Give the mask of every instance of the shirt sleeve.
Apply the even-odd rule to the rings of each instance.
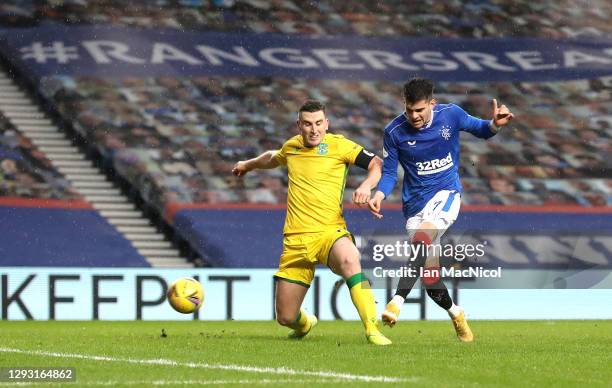
[[[354,164],[357,156],[361,151],[363,147],[356,143],[344,137],[340,137],[338,144],[338,150],[341,160],[349,164]]]
[[[279,164],[286,167],[287,163],[286,152],[288,142],[285,142],[281,148],[281,149],[276,152],[274,156],[274,157]]]
[[[490,138],[496,134],[491,128],[491,120],[484,120],[470,115],[466,112],[459,106],[455,106],[455,110],[459,120],[459,129],[470,133],[476,137],[486,139]]]
[[[397,146],[391,134],[386,131],[385,130],[384,139],[382,176],[377,189],[384,193],[386,199],[393,189],[397,181],[398,151]]]

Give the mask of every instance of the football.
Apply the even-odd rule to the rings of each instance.
[[[170,286],[167,293],[167,298],[170,305],[177,311],[184,314],[192,313],[201,308],[204,301],[204,291],[201,284],[196,279],[186,277],[184,278],[180,278],[174,281]]]

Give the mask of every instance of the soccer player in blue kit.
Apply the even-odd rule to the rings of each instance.
[[[368,203],[370,210],[376,217],[381,218],[381,203],[392,191],[397,181],[397,167],[399,161],[404,171],[402,197],[403,213],[407,220],[406,227],[410,241],[415,247],[414,267],[424,270],[423,283],[429,296],[440,306],[446,310],[451,318],[459,341],[472,342],[473,335],[467,323],[463,309],[453,303],[446,287],[439,277],[439,257],[434,253],[428,253],[427,247],[439,243],[441,237],[457,218],[460,206],[461,186],[459,174],[460,131],[466,131],[479,138],[487,139],[497,134],[500,128],[513,119],[513,115],[505,105],[498,106],[496,100],[492,99],[492,120],[484,120],[471,116],[455,104],[437,104],[433,96],[434,86],[432,81],[424,78],[413,78],[404,85],[405,111],[390,122],[384,129],[383,174],[375,194]],[[392,327],[397,321],[405,300],[418,277],[401,277],[395,294],[382,315],[383,322]]]

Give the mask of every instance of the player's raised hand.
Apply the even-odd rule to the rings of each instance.
[[[246,161],[238,161],[234,166],[232,170],[232,173],[236,176],[241,177],[245,175],[248,171],[250,171],[247,165]]]
[[[505,125],[512,120],[514,116],[512,112],[504,105],[498,106],[497,100],[493,98],[492,102],[493,116],[493,122],[495,126],[500,127]]]
[[[359,206],[362,206],[367,205],[369,200],[370,200],[370,192],[371,190],[367,187],[363,185],[361,185],[353,192],[352,199],[353,203]]]
[[[373,197],[368,201],[368,205],[369,209],[373,216],[379,219],[383,218],[383,216],[380,211],[381,211],[381,206],[383,198],[384,200],[384,195],[381,191],[377,191]]]

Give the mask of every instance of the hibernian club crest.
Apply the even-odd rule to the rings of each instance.
[[[328,144],[324,143],[320,143],[317,147],[317,153],[320,155],[326,155],[328,152]]]

